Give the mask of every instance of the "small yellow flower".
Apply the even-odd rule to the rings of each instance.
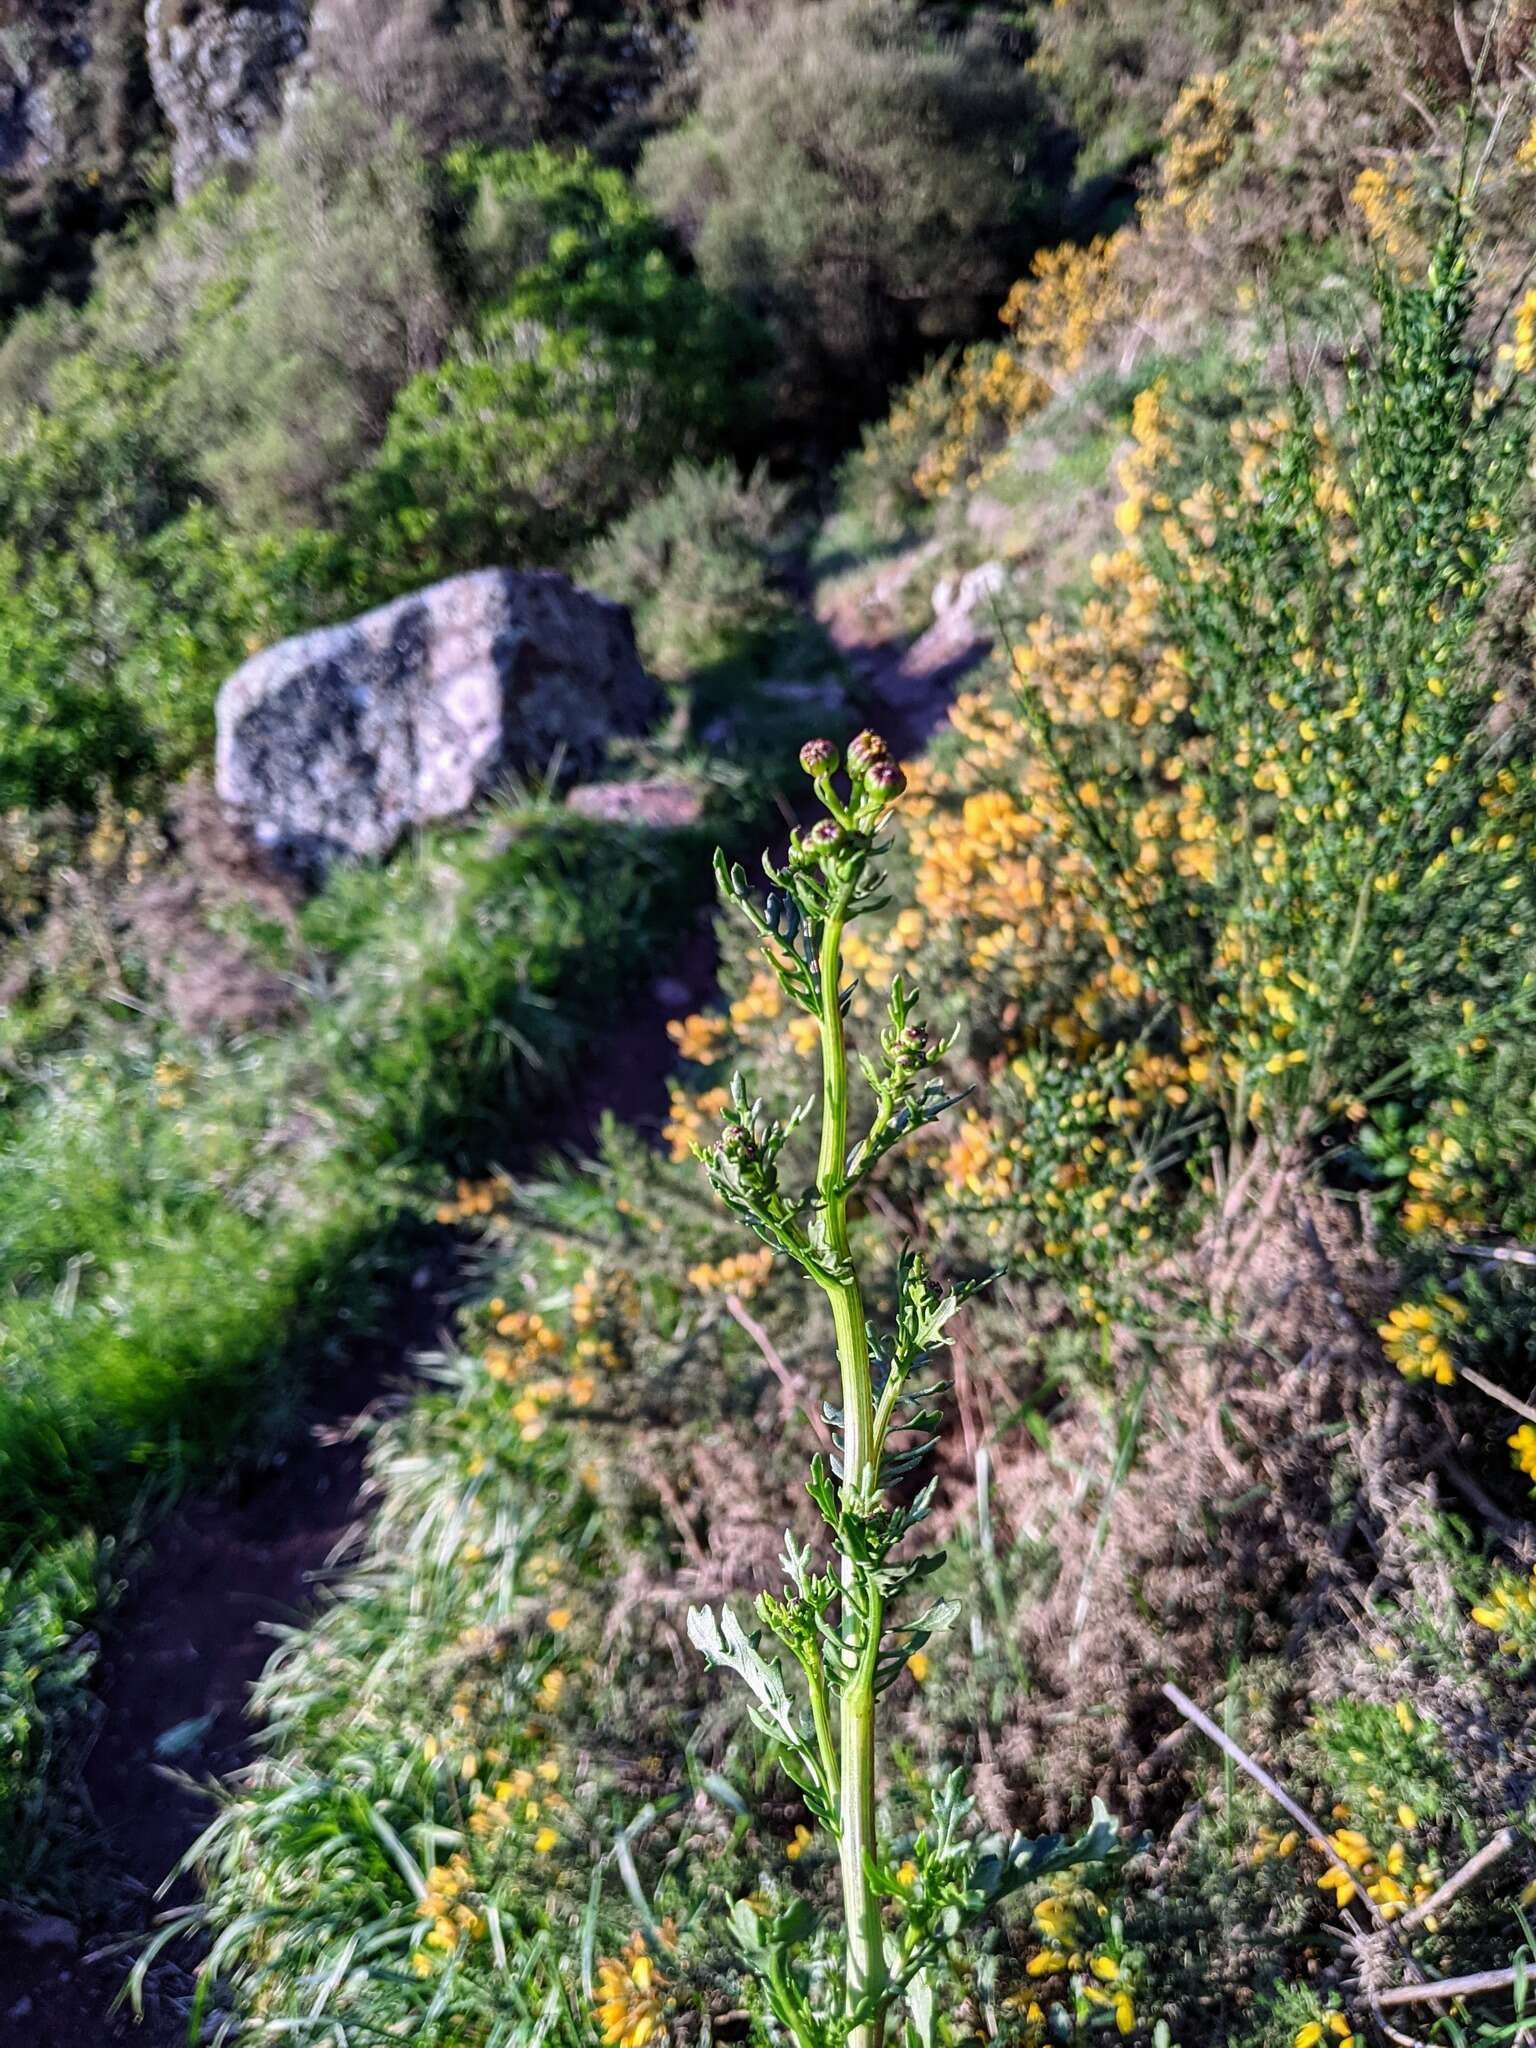
[[[683,1060],[707,1066],[719,1059],[723,1050],[727,1026],[724,1018],[695,1014],[681,1020],[669,1021],[667,1032]]]
[[[1341,1829],[1331,1837],[1333,1850],[1340,1861],[1352,1870],[1362,1868],[1371,1858],[1371,1844],[1364,1834],[1354,1829]]]
[[[543,1676],[540,1682],[537,1695],[537,1704],[546,1711],[552,1710],[559,1705],[565,1686],[565,1675],[559,1668],[551,1668]]]
[[[564,1632],[570,1625],[572,1618],[571,1609],[564,1607],[557,1607],[550,1610],[546,1616],[546,1623],[551,1631],[558,1634]]]
[[[802,1824],[797,1824],[792,1839],[785,1845],[785,1856],[792,1861],[797,1861],[814,1839],[813,1831]]]
[[[594,2013],[605,2048],[643,2048],[666,2039],[663,1993],[666,1980],[656,1971],[642,1935],[636,1932],[618,1958],[602,1958],[598,1967]]]
[[[916,1650],[906,1660],[907,1668],[916,1682],[922,1685],[928,1678],[931,1671],[931,1661],[924,1650]]]
[[[534,1839],[533,1846],[535,1854],[546,1855],[557,1846],[560,1838],[556,1830],[546,1825],[540,1828]]]
[[[1035,1921],[1048,1941],[1058,1946],[1063,1945],[1070,1937],[1073,1930],[1074,1916],[1070,1902],[1059,1896],[1047,1896],[1036,1903],[1033,1909]]]

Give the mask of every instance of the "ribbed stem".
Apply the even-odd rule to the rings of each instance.
[[[848,1239],[845,1175],[848,1111],[847,1049],[839,997],[846,902],[837,901],[827,919],[820,954],[822,1013],[823,1112],[817,1184],[832,1280],[824,1283],[831,1305],[841,1383],[843,1423],[843,1500],[847,1504],[857,1497],[874,1454],[874,1409],[866,1315]],[[849,2011],[877,1993],[885,1977],[879,1903],[868,1882],[865,1863],[875,1858],[874,1655],[865,1655],[857,1672],[846,1673],[839,1703],[840,1809],[840,1870],[846,1929],[846,1994]],[[881,2026],[877,2020],[853,2028],[848,2036],[849,2048],[880,2048]],[[844,1635],[852,1633],[856,1621],[844,1594]],[[845,1558],[842,1573],[847,1587],[853,1568]],[[869,1616],[878,1644],[879,1615]]]

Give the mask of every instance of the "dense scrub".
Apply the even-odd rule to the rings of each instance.
[[[1102,1798],[1122,1824],[1086,1861],[1023,1885],[984,1935],[958,1906],[901,2048],[1130,2040],[1167,2048],[1521,2040],[1536,1826],[1533,1219],[1536,789],[1531,730],[1532,119],[1528,9],[926,6],[874,0],[569,8],[370,9],[316,37],[308,82],[251,163],[98,250],[89,289],[15,318],[0,343],[0,974],[1,1517],[13,1558],[0,1585],[0,1872],[19,1896],[59,1900],[96,1617],[158,1502],[219,1458],[280,1442],[317,1354],[367,1318],[372,1280],[429,1228],[483,1233],[483,1271],[422,1391],[374,1420],[372,1512],[313,1621],[285,1636],[257,1697],[262,1746],[187,1862],[198,1891],[161,1929],[229,2038],[632,2047],[783,2036],[784,1985],[762,1990],[725,1927],[787,1929],[802,1992],[836,2019],[838,1854],[823,1788],[785,1783],[784,1746],[721,1694],[687,1643],[686,1608],[760,1595],[782,1541],[826,1545],[799,1446],[835,1452],[830,1325],[707,1197],[693,1155],[764,1121],[729,1093],[738,1068],[791,1120],[818,1024],[722,929],[719,1002],[672,1023],[678,1067],[661,1147],[613,1126],[592,1163],[505,1177],[504,1143],[636,985],[655,986],[706,885],[709,841],[777,834],[792,746],[847,714],[811,605],[908,716],[937,675],[964,675],[887,828],[892,901],[845,938],[855,1109],[880,1096],[880,1033],[918,984],[965,1096],[848,1205],[875,1320],[899,1312],[901,1239],[966,1290],[930,1505],[947,1550],[930,1587],[962,1625],[891,1646],[878,1875],[893,1936],[932,1903],[931,1821],[954,1769],[975,1787],[956,1830],[1075,1834]],[[627,604],[674,716],[616,768],[704,792],[698,830],[601,827],[527,794],[308,898],[214,849],[196,788],[217,682],[253,646],[485,560],[557,563]],[[1412,1997],[1414,1974],[1491,1978],[1449,2010]],[[1169,1703],[1168,1680],[1208,1711],[1226,1754]],[[816,1148],[793,1126],[781,1158],[810,1176]]]
[[[1527,1447],[1516,1421],[1527,1312],[1497,1253],[1522,1231],[1526,1120],[1474,1106],[1511,1082],[1506,1027],[1529,1000],[1530,826],[1513,594],[1528,435],[1521,375],[1469,340],[1473,278],[1454,228],[1419,283],[1381,282],[1379,341],[1336,394],[1251,391],[1208,431],[1149,386],[1122,469],[1121,548],[1098,565],[1080,613],[1018,629],[1003,674],[965,697],[930,762],[915,764],[903,838],[911,896],[856,964],[851,1016],[869,1030],[896,971],[949,993],[978,1090],[962,1124],[887,1188],[962,1274],[1001,1263],[1008,1279],[961,1353],[962,1453],[948,1467],[949,1582],[977,1608],[971,1634],[914,1651],[903,1697],[910,1747],[886,1784],[894,1831],[920,1799],[921,1771],[973,1758],[988,1818],[1061,1825],[1097,1790],[1152,1830],[1130,1859],[1030,1893],[993,1949],[954,1948],[947,2011],[957,2036],[1007,2013],[1025,2041],[1169,2030],[1169,2039],[1274,2044],[1348,2034],[1389,1977],[1390,1936],[1365,1928],[1340,1950],[1329,1912],[1402,1918],[1523,1808],[1532,1730],[1525,1687]],[[769,1255],[734,1250],[656,1167],[617,1146],[600,1176],[550,1195],[547,1240],[515,1217],[501,1294],[469,1324],[452,1413],[481,1415],[440,1463],[444,1502],[411,1501],[436,1528],[512,1423],[539,1459],[567,1450],[592,1499],[584,1535],[623,1594],[593,1601],[572,1548],[553,1545],[549,1610],[508,1608],[484,1645],[498,1676],[484,1695],[460,1665],[451,1739],[421,1727],[426,1780],[370,1779],[424,1880],[390,1878],[369,1938],[414,1960],[338,1979],[323,1967],[334,1919],[307,1921],[300,1951],[247,1940],[236,1976],[277,2011],[320,1971],[343,2018],[386,2024],[471,2012],[484,2039],[515,2038],[534,1956],[547,2011],[578,2030],[588,2000],[616,2040],[723,2016],[751,1994],[712,1936],[723,1898],[823,1898],[835,1866],[811,1814],[768,1793],[761,1736],[696,1709],[698,1677],[670,1672],[654,1618],[720,1588],[756,1588],[778,1522],[811,1536],[772,1419],[812,1398],[818,1354]],[[220,1924],[237,1924],[252,1866],[311,1896],[280,1823],[293,1783],[365,1727],[337,1704],[290,1748],[286,1731],[211,1839],[208,1865]],[[680,1021],[677,1042],[699,1078],[674,1101],[675,1172],[710,1134],[735,1048],[773,1066],[788,1017],[772,974],[728,961],[729,1009]],[[1499,1885],[1470,1892],[1412,1938],[1432,1974],[1505,1967],[1526,1939],[1509,1897],[1531,1873],[1522,1835]],[[1323,1852],[1255,1787],[1176,1743],[1157,1686],[1167,1673],[1222,1708],[1227,1731],[1315,1814]],[[530,1728],[556,1797],[489,1779],[512,1671],[542,1688]],[[454,1599],[514,1589],[523,1551],[508,1507],[482,1526],[477,1492]],[[568,1704],[583,1751],[573,1774],[557,1731]],[[573,1835],[593,1890],[560,1875]],[[1411,1389],[1450,1387],[1453,1411]]]

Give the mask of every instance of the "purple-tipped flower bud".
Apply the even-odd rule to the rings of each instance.
[[[930,1060],[931,1042],[927,1027],[919,1023],[908,1026],[900,1033],[892,1050],[893,1065],[901,1072],[916,1073],[928,1065]]]
[[[813,777],[821,777],[833,772],[838,764],[838,752],[834,744],[826,738],[815,738],[806,742],[800,751],[799,760],[803,771]]]
[[[887,803],[892,802],[902,794],[907,785],[903,771],[892,759],[877,761],[869,770],[865,778],[867,788]]]
[[[844,829],[833,818],[824,818],[815,823],[805,835],[804,844],[807,850],[819,855],[839,850],[845,842]]]
[[[872,730],[866,729],[856,736],[847,749],[847,760],[850,773],[866,777],[875,764],[889,760],[889,750],[883,738]]]
[[[733,1124],[727,1127],[721,1136],[720,1151],[726,1160],[738,1164],[746,1164],[756,1159],[758,1149],[753,1134],[742,1126]]]

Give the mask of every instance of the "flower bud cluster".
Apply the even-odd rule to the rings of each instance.
[[[831,781],[840,766],[838,751],[831,741],[821,738],[808,741],[799,754],[802,767],[812,778],[832,817],[807,835],[808,842],[816,832],[821,832],[823,847],[833,843],[824,826],[828,823],[839,823],[848,829],[869,830],[886,808],[900,797],[906,788],[906,778],[884,739],[870,729],[858,734],[847,747],[845,763],[850,789],[847,801],[840,800]]]

